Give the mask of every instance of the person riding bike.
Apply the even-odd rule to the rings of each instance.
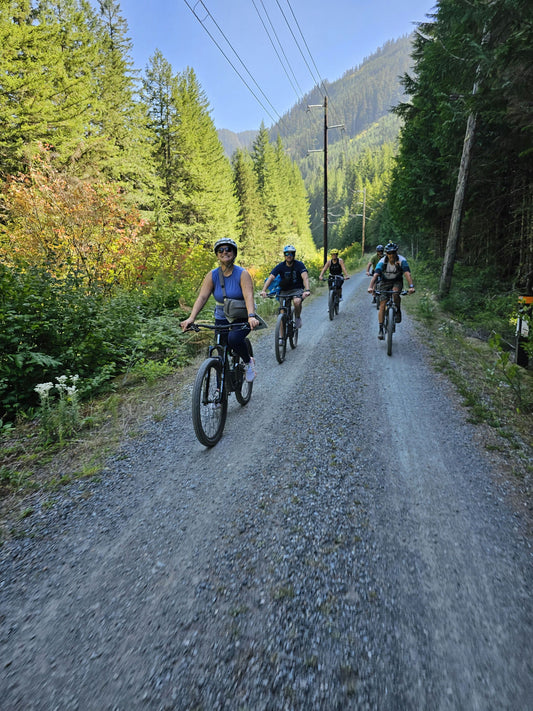
[[[372,256],[372,257],[368,263],[366,269],[366,276],[372,276],[375,270],[377,263],[383,258],[384,254],[384,246],[380,243],[376,248],[376,254]]]
[[[220,269],[222,273],[226,295],[229,299],[245,300],[248,317],[233,320],[232,323],[242,323],[246,327],[229,331],[228,336],[228,344],[242,359],[245,365],[245,377],[248,382],[252,382],[256,374],[254,359],[250,357],[245,339],[249,332],[261,324],[255,313],[252,278],[246,270],[234,263],[238,251],[237,244],[231,238],[222,238],[215,243],[214,250],[220,266],[208,272],[205,276],[201,286],[199,294],[192,308],[190,316],[180,323],[181,331],[186,331],[190,324],[194,323],[196,317],[212,294],[215,298],[215,326],[226,326],[230,323],[224,314],[224,295],[220,279]]]
[[[333,248],[330,252],[330,259],[327,260],[319,275],[319,280],[323,280],[324,273],[329,267],[329,275],[335,276],[344,274],[345,280],[350,278],[346,270],[343,259],[339,257],[339,251]],[[342,300],[342,285],[339,290],[340,294],[339,295]]]
[[[398,248],[397,244],[393,242],[389,242],[385,247],[385,255],[377,264],[368,289],[368,293],[373,293],[375,283],[379,277],[381,280],[381,285],[380,306],[378,314],[379,331],[377,339],[384,340],[384,331],[383,326],[385,311],[385,307],[388,296],[383,292],[392,290],[394,301],[397,307],[396,320],[397,324],[401,322],[400,297],[400,293],[403,287],[403,280],[404,276],[408,280],[409,286],[409,293],[414,293],[415,290],[408,262],[402,255],[398,254]]]
[[[310,295],[308,271],[304,263],[295,259],[296,249],[293,245],[286,245],[283,250],[285,261],[281,262],[274,267],[264,284],[260,293],[262,297],[266,297],[268,288],[272,281],[279,275],[281,277],[279,297],[292,296],[294,309],[295,323],[296,328],[301,328],[302,324],[301,313],[303,300]]]

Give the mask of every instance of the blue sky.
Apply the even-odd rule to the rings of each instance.
[[[130,39],[133,43],[132,57],[136,68],[143,72],[150,58],[158,48],[177,74],[189,66],[193,68],[210,104],[211,114],[217,128],[226,128],[236,132],[257,129],[262,121],[269,127],[320,80],[334,81],[360,63],[388,40],[407,34],[436,7],[431,0],[304,0],[207,0],[197,3],[191,0],[119,0],[122,14],[128,22]],[[204,28],[208,30],[236,69],[231,66]],[[196,16],[188,6],[196,7]]]

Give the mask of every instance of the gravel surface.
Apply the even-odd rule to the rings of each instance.
[[[224,436],[215,448],[205,449],[195,439],[190,414],[191,381],[184,384],[181,402],[162,422],[148,422],[141,435],[125,443],[100,480],[72,485],[50,510],[35,500],[35,513],[25,521],[27,535],[6,543],[0,551],[0,706],[3,710],[264,709],[459,709],[527,709],[533,697],[532,551],[520,516],[512,509],[497,471],[484,453],[446,383],[431,371],[408,316],[397,329],[391,358],[377,339],[377,315],[366,293],[368,279],[359,273],[345,284],[340,316],[329,322],[325,293],[305,304],[299,345],[280,366],[274,358],[273,329],[253,335],[258,374],[250,404],[241,409],[232,396]]]

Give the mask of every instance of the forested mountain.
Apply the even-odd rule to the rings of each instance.
[[[308,109],[309,105],[323,105],[327,90],[328,104],[328,125],[344,124],[345,130],[344,137],[340,130],[330,131],[328,141],[332,145],[339,141],[356,137],[389,113],[391,108],[399,103],[404,97],[404,89],[398,79],[408,71],[413,62],[411,58],[411,37],[405,36],[397,40],[391,40],[356,67],[350,69],[340,78],[332,82],[325,82],[325,87],[316,87],[307,94],[302,101],[291,108],[270,131],[274,139],[279,133],[289,154],[299,160],[306,156],[308,150],[321,148],[323,143],[323,111],[319,108]]]

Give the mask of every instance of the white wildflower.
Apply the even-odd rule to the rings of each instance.
[[[34,389],[38,394],[41,398],[47,398],[49,394],[49,392],[54,386],[54,384],[50,382],[46,382],[48,383],[43,383],[36,385]]]

